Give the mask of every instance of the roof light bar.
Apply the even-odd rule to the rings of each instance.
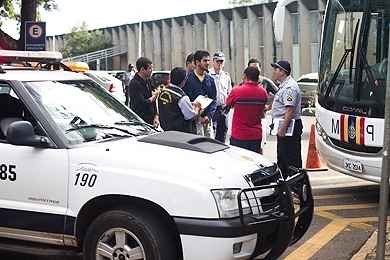
[[[0,59],[9,62],[25,61],[26,62],[39,62],[43,63],[52,62],[58,62],[62,60],[63,58],[61,53],[59,52],[41,51],[18,51],[4,50],[0,50]]]

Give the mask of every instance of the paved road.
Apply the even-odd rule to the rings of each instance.
[[[313,222],[309,230],[302,240],[287,250],[282,259],[292,260],[313,259],[325,259],[342,260],[350,259],[360,248],[372,233],[375,228],[377,220],[376,216],[378,211],[379,191],[379,187],[371,183],[347,176],[331,170],[324,172],[314,172],[308,173],[314,190],[315,208],[315,214]],[[311,117],[303,117],[304,129],[304,133],[302,137],[302,155],[305,164],[307,155],[310,127],[315,119]],[[276,160],[276,142],[275,137],[267,137],[267,141],[264,151],[264,155],[271,160]],[[271,120],[267,117],[266,122]]]
[[[307,234],[298,243],[287,250],[282,259],[292,260],[315,259],[322,259],[342,260],[350,259],[353,254],[357,252],[374,230],[376,226],[379,196],[379,187],[368,182],[358,180],[333,171],[326,172],[314,172],[310,173],[311,182],[314,189],[315,209],[315,214],[313,222]],[[29,256],[4,254],[0,253],[0,260],[66,260],[61,257],[47,257],[43,258]],[[307,151],[310,125],[314,122],[314,118],[304,118],[304,131],[302,143],[303,149],[303,158],[305,159]],[[276,142],[274,137],[268,137],[264,152],[266,157],[273,161],[276,159]]]

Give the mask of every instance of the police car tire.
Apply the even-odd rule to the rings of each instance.
[[[148,214],[141,210],[135,209],[121,209],[119,210],[112,210],[102,214],[93,221],[86,234],[83,245],[83,250],[84,260],[96,260],[96,252],[97,244],[101,236],[110,229],[117,228],[124,229],[134,234],[140,241],[144,250],[145,255],[147,260],[167,260],[178,259],[178,252],[174,245],[176,244],[174,240],[173,235],[168,229],[163,226],[161,220],[158,222],[157,218]]]

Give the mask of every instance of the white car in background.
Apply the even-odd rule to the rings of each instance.
[[[84,74],[91,78],[99,84],[105,87],[114,97],[120,101],[120,102],[125,103],[125,96],[122,85],[122,82],[118,79],[108,73],[109,72],[103,71],[96,71],[91,70],[84,72]]]
[[[315,106],[315,98],[317,93],[318,81],[319,83],[318,73],[311,73],[303,75],[297,80],[298,85],[300,88],[302,95],[302,108],[313,107]]]

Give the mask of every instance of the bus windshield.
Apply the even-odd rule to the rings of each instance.
[[[324,27],[319,80],[319,102],[323,107],[336,112],[373,117],[384,117],[384,108],[388,57],[390,14],[390,1],[386,0],[367,1],[363,0],[329,0],[327,8]]]

